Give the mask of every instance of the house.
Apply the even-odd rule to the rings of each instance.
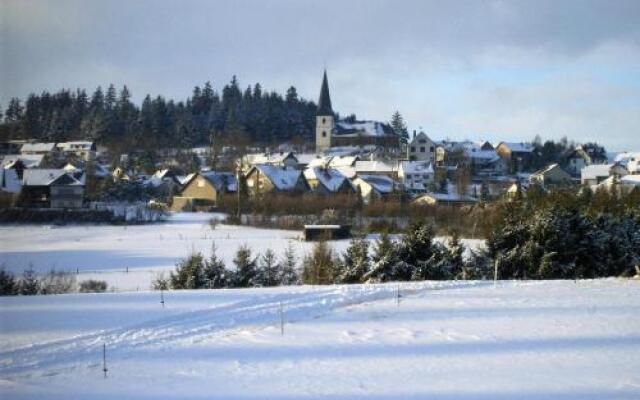
[[[479,199],[469,196],[463,196],[456,193],[427,193],[422,195],[415,199],[412,203],[414,205],[468,205],[477,203]]]
[[[606,179],[611,175],[611,169],[614,164],[597,164],[593,165],[588,165],[583,167],[580,172],[581,178],[581,184],[589,186],[597,185]]]
[[[237,192],[237,180],[233,173],[227,172],[221,172],[209,171],[207,172],[199,172],[191,174],[185,179],[183,187],[178,196],[174,196],[171,207],[171,211],[182,211],[207,210],[218,205],[219,200],[226,194]]]
[[[24,171],[22,186],[18,202],[21,206],[26,207],[63,208],[79,208],[83,206],[84,189],[85,183],[85,177],[83,172],[68,172],[63,169],[28,169]]]
[[[303,193],[310,190],[309,184],[306,180],[302,171],[286,166],[281,167],[265,164],[258,164],[251,168],[245,176],[246,184],[250,195],[254,196],[269,193],[279,192],[297,194]]]
[[[56,148],[59,154],[66,157],[74,156],[82,160],[86,161],[90,161],[95,159],[96,153],[96,146],[94,142],[88,141],[71,141],[69,142],[61,142],[56,144]]]
[[[434,169],[432,163],[429,161],[401,161],[398,171],[398,177],[401,183],[403,184],[406,191],[412,193],[424,193],[428,191],[429,186],[434,184]]]
[[[56,143],[26,143],[22,145],[20,152],[23,155],[48,155],[56,152]]]
[[[21,146],[27,142],[23,140],[9,140],[0,142],[0,156],[5,155],[13,155],[20,154]]]
[[[622,152],[615,156],[614,162],[619,164],[625,167],[628,172],[632,174],[636,174],[640,173],[640,152]]]
[[[560,167],[559,164],[552,164],[544,168],[531,174],[530,179],[530,184],[537,184],[543,187],[566,185],[572,184],[573,180],[571,176]]]
[[[354,163],[353,169],[356,175],[367,175],[386,176],[393,179],[398,179],[398,166],[397,162],[373,161],[363,160],[359,160]]]
[[[407,158],[411,161],[427,161],[432,164],[435,163],[436,157],[436,143],[432,140],[423,132],[416,134],[414,130],[412,139],[407,147]]]
[[[171,168],[157,170],[149,179],[149,183],[156,188],[163,187],[167,190],[168,193],[172,193],[182,187],[182,183],[179,177],[180,177],[179,172]]]
[[[359,121],[354,118],[348,118],[336,121],[332,108],[326,71],[324,71],[323,77],[316,115],[316,152],[324,152],[335,146],[356,146],[375,145],[384,146],[388,148],[399,148],[400,138],[395,132],[389,124],[375,121]]]
[[[314,168],[307,168],[304,172],[304,176],[313,192],[320,194],[344,194],[353,193],[354,189],[348,178],[344,176],[341,172],[332,168],[312,167]]]
[[[368,204],[374,200],[385,198],[392,194],[394,192],[395,184],[394,180],[384,175],[360,175],[355,178],[352,181],[353,186],[358,190],[363,201],[363,203]]]
[[[291,152],[285,153],[265,153],[247,154],[241,160],[243,171],[247,171],[257,165],[262,164],[280,167],[284,167],[297,168],[299,162],[295,155]]]
[[[517,143],[511,142],[500,142],[495,149],[498,155],[503,158],[509,167],[510,171],[513,173],[529,170],[531,165],[534,153],[534,144],[521,142]]]

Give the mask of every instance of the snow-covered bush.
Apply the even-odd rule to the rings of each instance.
[[[80,282],[79,287],[79,292],[84,293],[101,293],[106,292],[107,288],[107,284],[105,281],[91,280],[88,280]]]

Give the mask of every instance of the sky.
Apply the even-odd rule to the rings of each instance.
[[[169,0],[0,0],[0,105],[4,110],[11,97],[25,98],[29,93],[81,87],[91,92],[99,85],[127,85],[138,103],[147,93],[180,100],[189,96],[194,86],[210,80],[219,91],[235,74],[243,87],[260,82],[265,89],[283,93],[292,84],[301,96],[317,102],[324,67],[327,71],[334,110],[343,115],[354,113],[361,119],[388,121],[395,110],[400,110],[411,130],[424,130],[432,139],[524,141],[539,135],[544,139],[560,139],[563,135],[578,142],[597,141],[613,151],[640,149],[640,0],[605,0],[456,1],[298,0],[177,1]]]

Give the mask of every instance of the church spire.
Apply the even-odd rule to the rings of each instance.
[[[318,103],[318,107],[316,115],[319,116],[334,116],[331,104],[331,99],[330,99],[328,83],[326,69],[325,69],[322,83],[320,95]]]

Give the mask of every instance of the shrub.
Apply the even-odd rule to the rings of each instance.
[[[91,280],[87,280],[80,283],[79,288],[80,293],[101,293],[106,292],[107,288],[107,284],[105,281]]]

